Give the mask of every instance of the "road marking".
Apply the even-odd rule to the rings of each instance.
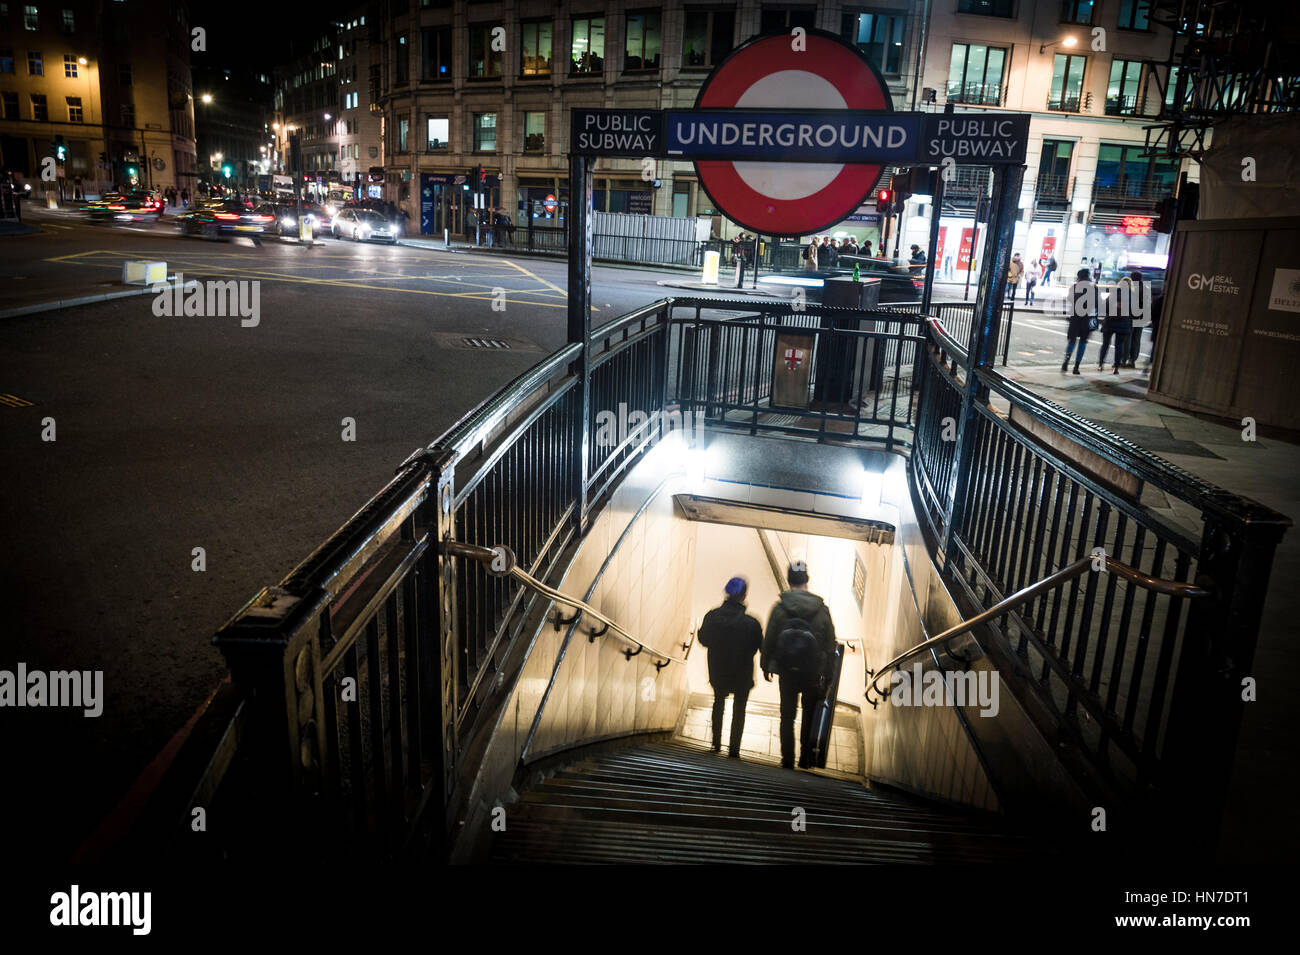
[[[295,276],[263,269],[252,269],[179,259],[172,255],[169,261],[169,271],[180,272],[192,268],[200,272],[214,272],[289,283],[320,285],[359,289],[466,299],[486,300],[495,295],[495,286],[479,285],[477,290],[453,293],[430,290],[393,288],[388,286],[339,279]],[[99,254],[121,257],[122,253],[98,250],[59,257],[49,258],[44,261],[58,261]],[[504,300],[516,304],[555,308],[566,308],[567,304],[514,299],[508,297]],[[507,295],[550,295],[545,289],[506,289]],[[90,262],[85,264],[117,270],[121,263]],[[544,284],[549,284],[538,277],[532,276]],[[147,255],[151,253],[141,252],[136,254]]]
[[[34,403],[19,397],[11,394],[4,393],[0,395],[0,404],[12,407],[32,407]]]

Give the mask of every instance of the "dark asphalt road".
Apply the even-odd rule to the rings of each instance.
[[[11,819],[31,819],[23,833],[55,858],[74,848],[225,673],[222,659],[208,639],[259,587],[276,582],[384,484],[396,464],[565,340],[564,264],[334,242],[306,250],[291,244],[182,240],[162,231],[95,228],[62,219],[41,236],[6,240],[4,308],[16,302],[9,289],[100,281],[120,274],[122,258],[157,257],[190,278],[260,279],[260,322],[243,328],[238,317],[157,317],[152,295],[9,319],[0,324],[0,391],[31,404],[0,407],[0,464],[6,479],[0,521],[6,532],[0,570],[5,606],[0,668],[103,670],[106,703],[98,719],[53,709],[5,710],[0,752],[5,768],[22,767],[21,783],[4,787]],[[664,295],[651,276],[601,269],[595,277],[599,321]],[[457,346],[466,335],[509,339],[510,350],[468,350]],[[195,546],[206,549],[206,572],[191,570]],[[345,416],[356,419],[356,441],[341,440]],[[42,421],[55,420],[56,441],[41,441]],[[505,288],[504,311],[493,310],[493,288]]]

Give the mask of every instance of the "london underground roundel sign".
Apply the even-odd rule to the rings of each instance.
[[[893,112],[888,89],[873,65],[855,48],[829,33],[809,29],[804,36],[782,33],[755,38],[735,50],[709,75],[698,95],[695,109],[814,110],[867,110]],[[697,160],[695,164],[702,187],[724,215],[746,228],[761,234],[794,236],[816,232],[851,215],[873,191],[884,167],[880,164]],[[779,149],[782,142],[778,137],[772,144]]]

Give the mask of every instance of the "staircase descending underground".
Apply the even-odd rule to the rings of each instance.
[[[1030,861],[1042,855],[1041,847],[988,821],[845,778],[783,769],[770,763],[729,759],[682,739],[601,752],[559,769],[508,808],[506,830],[493,836],[491,861],[497,864],[574,863],[969,863]],[[794,831],[795,809],[803,809],[806,831]]]

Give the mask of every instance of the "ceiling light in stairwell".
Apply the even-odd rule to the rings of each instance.
[[[883,473],[869,468],[863,468],[861,474],[862,502],[865,507],[871,509],[879,508],[881,502],[881,495],[884,478]]]

